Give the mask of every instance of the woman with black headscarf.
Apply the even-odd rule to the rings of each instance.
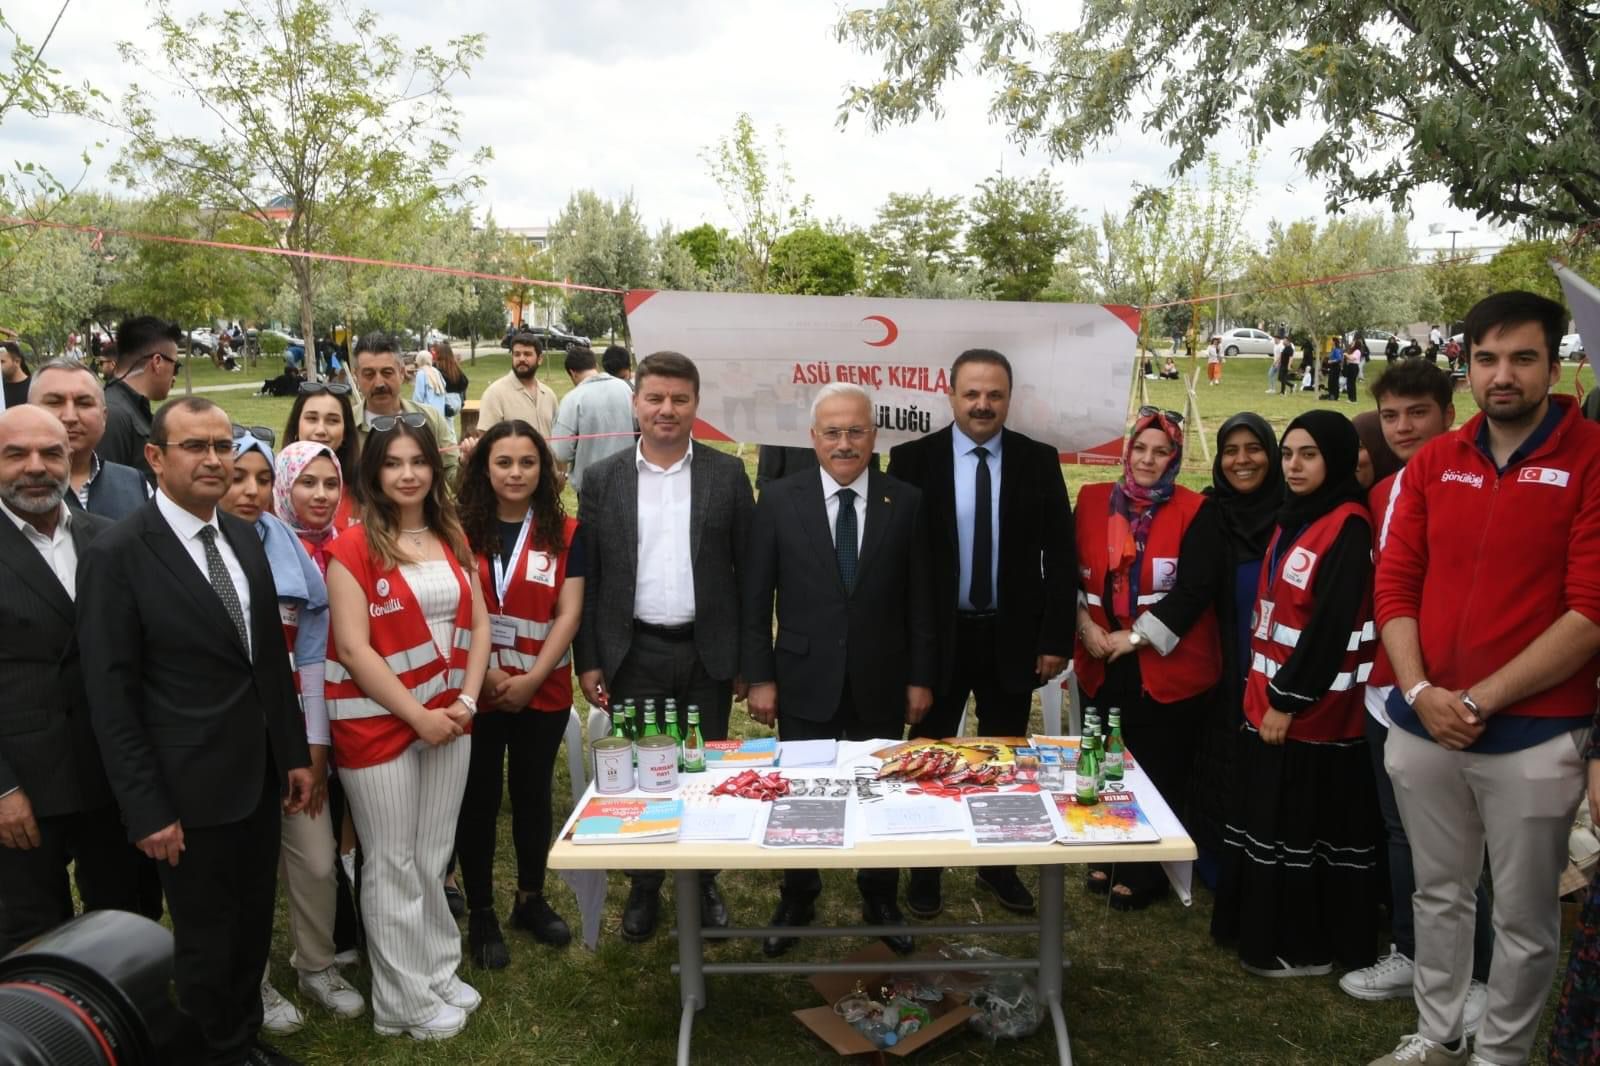
[[[1237,944],[1243,968],[1262,977],[1326,975],[1335,963],[1355,969],[1372,963],[1376,930],[1376,802],[1364,732],[1362,693],[1376,649],[1371,600],[1372,528],[1356,473],[1360,441],[1352,424],[1334,411],[1311,411],[1292,421],[1281,442],[1282,467],[1289,494],[1280,509],[1259,577],[1250,633],[1250,660],[1233,812],[1225,828],[1223,865],[1211,932],[1219,941]]]
[[[1381,417],[1377,411],[1367,411],[1356,415],[1352,420],[1360,441],[1357,478],[1364,490],[1369,490],[1378,483],[1398,472],[1403,464],[1387,442],[1383,434]]]
[[[1213,606],[1218,620],[1222,655],[1221,679],[1199,731],[1185,821],[1200,850],[1195,872],[1210,887],[1215,888],[1225,822],[1232,803],[1245,678],[1249,665],[1249,626],[1262,559],[1272,535],[1285,491],[1276,435],[1262,416],[1245,411],[1229,418],[1218,431],[1211,487],[1204,491],[1210,502],[1187,532],[1181,556],[1210,561],[1210,565],[1181,566],[1178,587],[1150,612],[1177,632],[1202,606]]]
[[[1141,407],[1125,448],[1123,476],[1117,482],[1087,485],[1080,492],[1075,518],[1084,592],[1078,610],[1079,647],[1074,666],[1084,698],[1104,710],[1121,709],[1123,736],[1140,767],[1180,814],[1193,764],[1194,744],[1218,676],[1219,643],[1210,599],[1186,593],[1191,573],[1213,568],[1203,527],[1216,531],[1202,496],[1175,483],[1182,464],[1182,418],[1177,413]],[[1110,906],[1121,911],[1141,908],[1165,891],[1166,879],[1158,863],[1123,863],[1111,868],[1091,867],[1088,890],[1111,895]],[[1184,595],[1194,607],[1163,616],[1156,612],[1169,598]]]

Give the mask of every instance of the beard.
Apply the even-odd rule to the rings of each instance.
[[[17,512],[36,515],[49,513],[59,507],[70,488],[70,481],[64,479],[60,481],[50,478],[24,477],[15,482],[0,486],[0,500]],[[25,489],[48,488],[52,490],[47,496],[41,496],[25,494]]]
[[[533,378],[536,374],[538,369],[537,365],[530,365],[526,366],[519,364],[513,364],[513,371],[516,377],[521,381],[525,382]]]

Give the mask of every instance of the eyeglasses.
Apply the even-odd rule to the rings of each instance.
[[[1137,418],[1143,418],[1153,416],[1163,416],[1167,421],[1181,425],[1184,420],[1184,416],[1178,412],[1157,407],[1153,405],[1142,405],[1137,412]]]
[[[353,387],[347,383],[337,382],[303,381],[299,384],[298,391],[303,394],[312,395],[324,393],[336,396],[342,396],[350,394]]]
[[[196,458],[203,457],[209,452],[214,452],[221,458],[232,458],[234,450],[234,440],[231,438],[223,440],[188,439],[176,442],[162,441],[150,441],[159,448],[176,447],[187,454]]]
[[[419,412],[406,412],[397,416],[383,415],[375,416],[370,419],[370,428],[372,432],[382,433],[392,431],[398,424],[403,424],[413,429],[421,429],[427,427],[429,423],[426,415]]]
[[[178,364],[178,359],[161,352],[153,352],[147,357],[151,362],[165,361],[175,368]]]
[[[263,426],[245,426],[233,423],[231,427],[232,436],[235,441],[243,440],[247,436],[253,437],[257,440],[270,446],[275,445],[276,434],[273,429]]]
[[[846,429],[836,427],[817,431],[819,436],[831,443],[837,443],[841,440],[847,438],[853,443],[863,442],[873,430],[867,427],[852,426]]]

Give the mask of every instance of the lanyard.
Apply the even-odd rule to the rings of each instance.
[[[505,559],[497,552],[493,559],[493,565],[497,605],[503,612],[505,602],[506,592],[515,573],[517,563],[521,560],[530,531],[532,515],[530,510],[524,519],[516,542],[510,557],[510,568],[505,567]]]

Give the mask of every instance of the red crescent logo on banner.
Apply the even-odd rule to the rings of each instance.
[[[863,342],[867,345],[877,347],[885,347],[891,344],[897,339],[899,331],[898,327],[888,316],[878,315],[870,315],[862,319],[863,322],[877,322],[883,325],[885,333],[882,339],[875,341],[869,340]]]

